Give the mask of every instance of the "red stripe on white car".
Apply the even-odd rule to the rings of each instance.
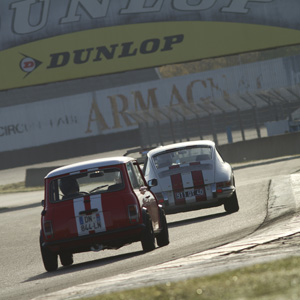
[[[173,194],[174,199],[169,199],[171,204],[172,203],[176,205],[182,205],[195,202],[203,201],[207,200],[206,190],[205,186],[203,173],[202,170],[197,170],[185,173],[180,173],[180,165],[170,166],[169,169],[178,169],[178,173],[170,176],[171,183]],[[196,162],[194,163],[190,163],[190,165],[200,165],[200,162]]]
[[[175,205],[181,205],[186,204],[185,198],[184,195],[184,190],[182,178],[180,173],[169,176],[171,177],[171,181],[174,198]],[[179,168],[179,165],[177,165],[169,167],[169,169],[172,169]]]
[[[195,196],[197,202],[207,200],[205,187],[204,185],[204,181],[203,174],[201,170],[196,170],[198,171],[193,171],[191,172],[193,180],[193,185],[195,189],[195,190],[199,190],[199,193]],[[196,163],[192,163],[189,165],[196,165],[201,163],[197,162]]]

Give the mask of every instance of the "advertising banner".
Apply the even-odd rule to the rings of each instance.
[[[298,0],[170,0],[52,0],[0,0],[0,17],[1,21],[0,34],[0,51],[30,42],[55,36],[86,30],[132,24],[197,21],[201,27],[201,22],[221,22],[243,24],[250,24],[300,30],[299,17],[299,10],[300,4]]]
[[[157,80],[148,82],[92,92],[1,108],[0,113],[0,152],[33,147],[75,139],[114,133],[136,129],[138,125],[135,120],[131,118],[128,112],[138,112],[143,111],[150,112],[154,109],[164,107],[171,108],[181,104],[187,107],[195,102],[203,108],[203,117],[210,113],[215,114],[223,112],[251,109],[252,105],[258,107],[267,105],[263,99],[253,99],[253,103],[234,98],[233,95],[267,91],[273,89],[277,90],[281,87],[300,85],[300,55],[288,58],[271,60],[260,63],[256,63],[161,80]],[[277,95],[280,101],[285,101],[281,96]],[[289,101],[293,96],[289,92]]]
[[[125,1],[103,0],[4,0],[0,2],[0,91],[4,90],[48,83],[133,70],[232,54],[296,44],[300,43],[300,28],[298,15],[300,4],[298,0],[283,1],[279,0],[152,0],[129,0]]]
[[[244,24],[209,22],[171,22],[167,23],[154,23],[135,25],[126,25],[78,32],[45,39],[22,45],[0,52],[0,90],[15,88],[106,74],[152,67],[179,62],[196,60],[202,58],[219,56],[281,46],[300,42],[300,31],[275,27]]]

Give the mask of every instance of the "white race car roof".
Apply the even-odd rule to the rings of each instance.
[[[178,148],[182,148],[192,146],[210,146],[214,148],[215,147],[215,143],[213,141],[207,140],[199,140],[195,141],[192,141],[176,143],[164,146],[160,146],[151,150],[147,153],[147,156],[150,157],[155,155],[161,152]]]
[[[114,157],[98,159],[80,162],[72,164],[55,169],[47,174],[44,178],[49,178],[62,175],[65,174],[71,173],[78,172],[82,170],[88,170],[96,168],[117,165],[126,163],[136,159],[129,157],[125,157],[121,156],[119,157]]]

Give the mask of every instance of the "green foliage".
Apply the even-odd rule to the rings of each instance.
[[[17,183],[13,183],[5,185],[0,185],[0,194],[13,193],[22,192],[26,192],[42,190],[45,187],[27,187],[25,186],[25,182],[19,182]]]
[[[169,65],[160,67],[159,69],[162,77],[166,78],[185,75],[223,68],[260,61],[295,55],[300,55],[300,45],[293,45],[295,46],[282,47],[274,49],[241,54],[222,57],[212,58],[180,64]]]
[[[85,298],[84,300],[157,300],[188,300],[192,299],[207,300],[216,300],[220,299],[225,300],[249,300],[287,300],[300,299],[300,257],[290,257],[290,258],[279,260],[274,262],[259,264],[211,276],[196,278],[180,282],[168,283],[155,286],[104,295],[100,295],[92,298]]]

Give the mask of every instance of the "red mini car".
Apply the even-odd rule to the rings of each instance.
[[[45,198],[42,202],[44,208],[42,212],[41,223],[40,246],[44,266],[47,271],[55,271],[58,267],[58,256],[63,267],[73,264],[73,254],[88,251],[97,251],[105,249],[117,249],[127,244],[140,241],[144,252],[152,251],[155,247],[155,239],[159,247],[169,244],[169,234],[164,210],[149,188],[157,184],[156,180],[151,180],[148,185],[136,160],[128,157],[116,157],[82,162],[52,170],[45,178]]]

